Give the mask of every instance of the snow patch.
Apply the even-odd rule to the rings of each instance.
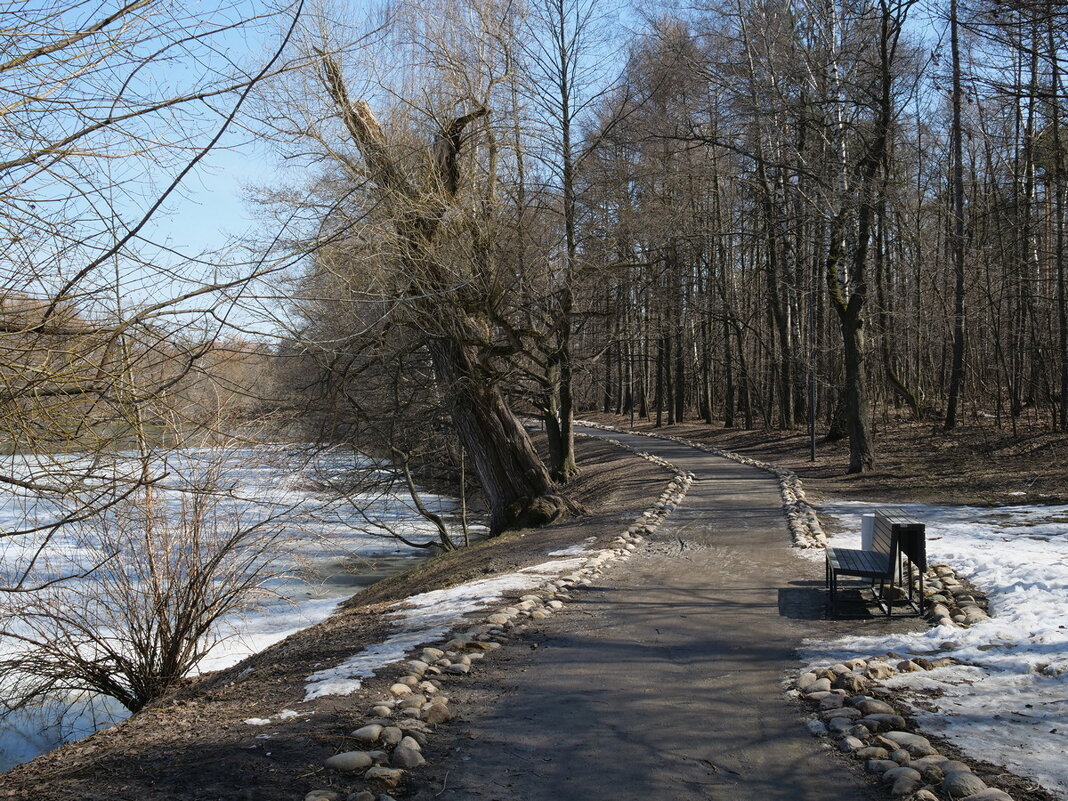
[[[905,701],[911,691],[934,691],[939,694],[913,710],[916,721],[928,731],[950,740],[965,752],[1034,779],[1055,792],[1068,794],[1068,661],[1068,635],[1065,612],[1068,607],[1068,506],[948,507],[906,503],[900,508],[927,524],[927,551],[931,563],[945,562],[987,594],[992,617],[967,628],[943,626],[906,634],[806,642],[802,657],[818,662],[891,652],[920,656],[952,656],[964,665],[927,672],[899,674],[885,684],[904,690]],[[860,532],[859,515],[880,505],[845,502],[826,505],[822,511],[853,531]],[[834,547],[859,547],[859,534],[833,536]]]
[[[308,677],[304,702],[330,695],[348,695],[361,688],[362,682],[384,666],[403,660],[406,653],[421,645],[439,641],[460,624],[465,615],[483,611],[500,602],[506,594],[531,590],[544,585],[547,575],[557,575],[583,568],[587,558],[575,558],[550,561],[496,577],[474,580],[456,586],[415,595],[393,605],[391,615],[394,631],[385,641],[370,646],[338,665],[317,672]]]
[[[286,709],[268,718],[253,718],[245,719],[244,723],[254,726],[263,726],[278,722],[284,722],[302,717],[302,713],[290,709]]]
[[[546,555],[555,557],[564,556],[570,556],[589,553],[588,545],[596,541],[596,537],[588,537],[580,543],[558,550],[550,552]]]

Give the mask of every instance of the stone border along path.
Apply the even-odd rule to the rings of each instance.
[[[815,707],[819,717],[809,720],[807,727],[812,734],[834,743],[838,750],[865,762],[866,771],[880,775],[893,797],[921,801],[940,801],[939,790],[948,801],[1013,801],[1011,794],[987,786],[966,763],[941,755],[926,737],[906,731],[907,720],[887,699],[893,700],[895,693],[877,683],[900,673],[930,670],[957,664],[950,656],[931,660],[920,657],[900,660],[895,665],[878,656],[851,660],[841,664],[811,668],[791,682],[788,694],[801,697]],[[676,442],[769,471],[779,477],[784,509],[796,545],[806,549],[826,544],[826,537],[795,473],[750,458],[669,435],[630,432],[644,436]],[[934,625],[968,626],[987,618],[987,599],[961,582],[949,565],[929,566],[923,592],[931,606],[927,618]],[[584,426],[612,432],[624,431],[616,427],[576,420]],[[879,694],[881,699],[864,694],[867,690]]]
[[[867,771],[880,776],[893,797],[921,801],[939,801],[938,790],[951,801],[1014,801],[1009,794],[986,785],[967,764],[941,755],[927,738],[905,730],[906,718],[887,701],[864,693],[868,691],[891,698],[892,692],[875,684],[899,672],[915,672],[956,664],[952,658],[903,660],[895,666],[878,657],[855,659],[835,666],[814,668],[798,677],[794,691],[818,709],[818,717],[807,724],[812,734],[834,741],[838,750],[865,762]]]
[[[394,801],[392,796],[372,790],[397,788],[404,780],[405,771],[427,763],[421,752],[434,726],[452,720],[448,698],[439,694],[443,685],[432,677],[444,673],[459,677],[469,674],[476,662],[508,641],[509,633],[523,633],[528,626],[520,620],[545,620],[571,600],[570,590],[585,589],[609,564],[629,557],[646,536],[653,534],[682,500],[695,477],[661,458],[638,450],[616,439],[600,438],[675,473],[655,503],[646,509],[607,549],[592,551],[582,568],[552,580],[491,613],[461,636],[422,648],[418,657],[407,662],[410,671],[389,688],[390,696],[373,704],[368,717],[347,737],[362,747],[353,750],[350,743],[342,743],[342,749],[324,762],[327,767],[343,775],[362,778],[362,787],[354,787],[347,792],[330,789],[310,790],[303,801]]]
[[[793,471],[732,452],[670,435],[633,431],[590,421],[576,420],[574,424],[614,433],[625,433],[682,444],[723,458],[770,472],[778,478],[787,524],[795,545],[800,548],[822,548],[826,546],[827,538],[814,507],[808,502],[801,481]]]

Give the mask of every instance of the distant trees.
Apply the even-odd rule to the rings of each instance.
[[[617,123],[581,176],[585,258],[607,282],[576,315],[589,317],[578,355],[582,406],[672,422],[692,413],[729,425],[792,427],[812,411],[828,435],[850,437],[850,471],[865,471],[874,464],[873,427],[888,416],[939,419],[950,429],[962,418],[1013,423],[1024,413],[1062,429],[1062,347],[1063,203],[1062,56],[1068,16],[1052,7],[971,2],[941,8],[950,31],[933,61],[925,58],[903,28],[912,2],[874,2],[800,7],[767,1],[714,4],[681,19],[659,19],[631,52],[624,93],[604,100],[602,114]]]
[[[504,403],[542,416],[548,437],[550,473],[559,483],[574,472],[568,424],[576,409],[597,409],[670,423],[696,417],[730,426],[792,428],[808,418],[830,438],[849,437],[851,472],[875,465],[875,429],[886,419],[938,420],[948,430],[965,420],[1016,426],[1021,417],[1064,429],[1068,406],[1068,284],[1064,262],[1063,51],[1068,28],[1064,12],[1042,1],[1008,6],[977,0],[950,0],[935,9],[947,34],[933,53],[908,33],[912,0],[804,5],[762,0],[711,3],[677,17],[652,18],[616,65],[605,59],[599,9],[591,3],[442,2],[431,9],[400,6],[386,22],[394,60],[388,71],[374,46],[365,62],[378,70],[358,94],[373,99],[387,145],[372,153],[369,138],[307,116],[302,128],[339,167],[320,182],[345,203],[324,200],[316,271],[343,252],[351,270],[374,259],[375,288],[368,294],[349,276],[337,302],[390,309],[330,352],[335,367],[371,343],[404,354],[405,368],[388,371],[427,402],[438,405],[444,441],[458,422],[445,397],[456,382],[430,356],[444,321],[456,331],[455,310],[478,322],[458,337],[474,348],[481,381],[496,386]],[[346,101],[359,125],[370,125],[369,111],[321,85],[335,120],[343,120]],[[414,222],[434,250],[411,260],[412,240],[395,225]],[[447,274],[427,291],[422,272],[428,264],[448,265]],[[480,448],[466,433],[458,438],[476,466]],[[419,288],[422,319],[414,326],[412,288]],[[350,70],[338,49],[324,48],[339,69]],[[359,146],[350,154],[331,144],[346,138]],[[523,441],[514,429],[501,440]]]

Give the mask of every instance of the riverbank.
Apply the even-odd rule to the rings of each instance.
[[[571,490],[589,513],[581,519],[534,531],[517,531],[429,561],[359,592],[334,616],[275,645],[225,671],[190,681],[175,693],[122,724],[66,746],[4,774],[2,786],[10,799],[139,799],[255,799],[259,801],[288,801],[301,798],[330,777],[323,763],[371,705],[401,673],[401,667],[388,667],[347,696],[329,695],[306,700],[308,676],[348,659],[363,646],[385,641],[392,625],[384,615],[394,604],[412,596],[536,565],[546,560],[546,554],[582,543],[590,548],[604,547],[648,507],[672,477],[670,472],[604,442],[579,442],[583,471]],[[249,724],[248,720],[273,721],[268,727]]]

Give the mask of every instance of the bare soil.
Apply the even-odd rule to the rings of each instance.
[[[390,627],[385,615],[391,605],[409,596],[546,561],[546,553],[594,536],[603,547],[649,505],[671,477],[668,471],[602,442],[585,441],[578,443],[583,471],[570,490],[587,511],[583,517],[538,530],[516,531],[472,545],[471,549],[439,556],[357,593],[332,618],[301,632],[227,670],[199,678],[124,723],[53,751],[0,776],[0,798],[40,801],[134,801],[298,801],[312,789],[350,786],[343,778],[324,769],[323,759],[346,748],[346,735],[375,701],[388,696],[387,688],[402,671],[388,667],[352,696],[320,698],[303,704],[306,677],[317,670],[345,660],[366,645],[382,640]],[[244,723],[247,718],[273,716],[286,708],[301,712],[302,718],[261,728]]]
[[[876,467],[871,473],[848,475],[848,441],[816,440],[816,462],[811,461],[807,431],[747,430],[690,422],[656,428],[650,421],[635,420],[634,431],[670,434],[710,445],[797,471],[810,497],[833,496],[855,500],[982,505],[1068,503],[1068,433],[1052,433],[1038,426],[1021,426],[1015,436],[1010,430],[978,425],[963,425],[951,433],[931,423],[887,422],[877,427],[875,439]],[[586,418],[630,429],[630,418],[597,414]]]

